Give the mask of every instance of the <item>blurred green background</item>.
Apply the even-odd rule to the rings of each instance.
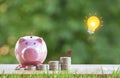
[[[18,63],[14,54],[14,49],[16,41],[22,36],[31,35],[31,34],[43,37],[47,45],[48,49],[48,54],[47,58],[45,62],[46,64],[50,59],[59,60],[60,55],[61,56],[65,56],[67,51],[72,49],[72,54],[70,55],[72,58],[72,63],[87,64],[119,64],[120,62],[120,0],[67,0],[0,0],[0,64],[14,63]],[[102,27],[92,35],[89,35],[87,31],[86,23],[84,21],[88,16],[93,15],[95,14],[95,12],[98,17],[102,17],[101,19],[103,27]]]

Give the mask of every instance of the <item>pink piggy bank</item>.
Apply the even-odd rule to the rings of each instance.
[[[47,54],[47,48],[45,42],[41,37],[35,36],[23,36],[25,37],[21,37],[17,42],[15,48],[15,54],[17,59],[20,64],[17,68],[20,68],[31,65],[37,66],[39,64],[43,63],[45,61]]]

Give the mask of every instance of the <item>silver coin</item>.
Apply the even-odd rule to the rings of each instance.
[[[59,61],[49,61],[49,67],[58,67],[59,63]]]
[[[20,68],[15,68],[15,70],[20,70]]]
[[[49,66],[49,70],[58,70],[59,68],[59,61],[50,61],[48,62]]]
[[[57,68],[51,68],[50,66],[49,70],[53,70],[58,71],[59,70],[57,66]]]
[[[71,65],[63,64],[61,66],[61,70],[70,70],[71,69]]]
[[[20,68],[20,70],[25,70],[25,68]]]
[[[30,65],[32,66],[27,66],[26,65],[25,70],[36,70],[36,66]]]
[[[54,69],[58,70],[59,68],[59,66],[49,66],[50,71],[51,70],[56,70]]]
[[[48,64],[51,65],[58,65],[59,63],[59,61],[49,61]]]
[[[72,66],[70,65],[61,65],[61,68],[65,68],[66,67],[67,68]]]
[[[60,57],[60,63],[63,64],[71,64],[71,57]]]
[[[46,71],[47,70],[47,66],[44,64],[40,64],[36,66],[36,69],[39,70]]]

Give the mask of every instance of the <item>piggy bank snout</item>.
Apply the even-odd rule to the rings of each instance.
[[[38,54],[37,50],[33,48],[25,48],[24,50],[23,48],[22,54],[22,58],[26,61],[33,61],[37,60]]]

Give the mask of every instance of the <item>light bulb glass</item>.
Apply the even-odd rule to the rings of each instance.
[[[100,25],[100,19],[96,16],[90,16],[87,20],[88,33],[93,34],[95,31]]]

